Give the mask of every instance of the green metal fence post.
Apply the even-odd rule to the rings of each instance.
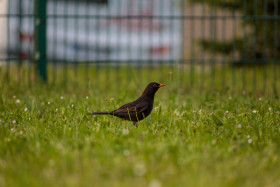
[[[43,81],[43,82],[47,82],[47,56],[46,52],[47,46],[46,36],[47,32],[46,33],[47,22],[46,17],[47,19],[46,13],[47,15],[47,0],[35,0],[34,13],[35,13],[34,26],[35,29],[34,34],[34,45],[35,59],[38,69],[39,74]]]

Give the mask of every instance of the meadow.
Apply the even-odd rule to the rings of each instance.
[[[147,186],[151,187],[170,186],[280,186],[280,100],[272,91],[273,67],[266,67],[266,78],[263,82],[264,67],[258,67],[254,70],[250,67],[233,69],[228,67],[215,68],[215,79],[210,78],[214,75],[210,67],[203,72],[198,68],[192,71],[174,67],[141,68],[127,67],[112,68],[100,67],[80,67],[80,68],[70,67],[65,84],[65,75],[62,68],[54,71],[50,68],[48,85],[34,83],[34,79],[25,77],[31,70],[22,71],[19,81],[16,75],[7,82],[5,76],[7,72],[4,67],[0,67],[1,74],[0,101],[0,186]],[[150,116],[139,123],[138,128],[134,127],[131,122],[125,121],[112,116],[89,116],[88,111],[109,111],[135,99],[140,95],[147,84],[152,81],[156,81],[167,85],[156,93],[154,108]],[[11,69],[10,75],[16,74],[17,69]],[[253,74],[257,81],[254,89]],[[245,74],[246,84],[242,82]],[[278,80],[276,87],[280,88]]]

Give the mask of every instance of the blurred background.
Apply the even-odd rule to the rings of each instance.
[[[0,66],[2,82],[8,85],[15,83],[33,85],[43,81],[48,84],[61,84],[65,85],[75,83],[86,87],[90,84],[100,84],[102,79],[113,82],[121,82],[120,75],[124,76],[127,81],[137,82],[142,76],[157,75],[150,78],[154,81],[168,81],[182,86],[187,89],[191,88],[245,91],[253,91],[261,93],[269,92],[277,95],[279,83],[280,41],[279,43],[280,25],[279,0],[136,0],[0,0]]]

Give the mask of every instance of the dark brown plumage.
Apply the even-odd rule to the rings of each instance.
[[[127,120],[132,121],[135,126],[137,122],[145,118],[151,113],[153,106],[154,100],[154,96],[158,89],[161,87],[165,86],[164,84],[160,84],[155,82],[151,82],[153,83],[148,84],[143,93],[138,99],[122,106],[118,109],[110,112],[94,112],[90,114],[93,115],[112,115]]]

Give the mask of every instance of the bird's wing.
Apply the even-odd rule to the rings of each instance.
[[[125,105],[124,105],[118,109],[112,112],[123,113],[141,113],[147,109],[148,108],[148,104],[144,102],[137,103],[131,102],[133,103],[129,103]]]

